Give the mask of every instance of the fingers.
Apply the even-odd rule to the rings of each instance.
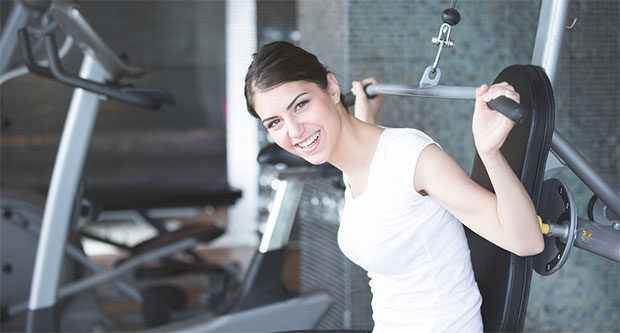
[[[505,96],[513,100],[518,103],[520,102],[520,96],[511,85],[506,82],[501,82],[488,87],[488,90],[483,88],[487,85],[483,85],[476,90],[476,94],[481,97],[484,102],[488,102],[501,96]]]
[[[362,85],[375,84],[379,82],[373,77],[368,77],[370,78],[366,78],[361,81]]]
[[[356,97],[361,96],[365,96],[364,87],[363,83],[359,81],[353,81],[351,90],[354,96],[355,95]]]
[[[481,96],[488,91],[489,87],[487,84],[483,84],[475,90],[476,96]]]
[[[368,77],[370,78],[366,78],[360,81],[353,81],[351,90],[355,96],[356,94],[357,96],[356,88],[357,86],[361,86],[362,88],[370,84],[375,84],[379,82],[373,77]]]
[[[367,85],[379,83],[377,79],[373,77],[369,77],[359,81],[352,81],[352,86],[351,91],[356,97],[361,96],[366,96],[364,89]]]

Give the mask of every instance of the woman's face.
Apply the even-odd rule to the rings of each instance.
[[[326,92],[314,83],[303,81],[288,82],[267,91],[254,93],[254,107],[262,122],[276,143],[282,148],[305,159],[309,162],[316,165],[324,163],[328,161],[339,137],[341,123],[337,107],[340,97],[339,87],[332,74],[328,74],[328,88]]]

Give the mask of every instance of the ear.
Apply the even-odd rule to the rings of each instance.
[[[336,78],[332,73],[328,73],[327,76],[328,87],[327,88],[329,94],[334,104],[338,104],[340,101],[340,88],[338,82]]]

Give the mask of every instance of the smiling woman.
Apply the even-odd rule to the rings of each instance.
[[[296,81],[280,85],[272,89],[256,93],[254,99],[257,106],[256,112],[260,115],[263,124],[278,145],[286,150],[303,158],[313,164],[321,164],[327,161],[337,142],[341,120],[341,113],[346,113],[343,107],[341,110],[338,106],[340,96],[335,79],[332,74],[327,74],[329,91],[325,91],[314,83],[303,81]]]
[[[343,103],[337,79],[312,54],[287,42],[275,42],[263,46],[255,56],[246,76],[245,93],[248,111],[259,119],[279,146],[313,164],[330,163],[342,171],[346,182],[345,205],[338,233],[338,245],[346,256],[367,271],[370,278],[374,327],[375,332],[434,331],[483,331],[480,310],[482,300],[473,273],[469,250],[462,224],[499,246],[518,255],[531,255],[542,251],[543,242],[533,205],[529,196],[507,163],[499,149],[514,125],[512,121],[487,106],[486,102],[503,95],[519,102],[519,96],[510,85],[503,83],[478,87],[472,127],[477,150],[487,170],[496,193],[491,193],[471,180],[450,157],[429,137],[417,129],[399,129],[378,127],[373,123],[385,98],[381,96],[369,100],[363,92],[363,84],[376,83],[374,77],[353,83],[353,92],[356,96],[355,113],[350,115]]]

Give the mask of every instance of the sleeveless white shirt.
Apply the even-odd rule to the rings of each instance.
[[[479,332],[483,330],[480,309],[482,300],[474,277],[467,240],[461,223],[430,196],[421,196],[413,187],[414,172],[420,152],[434,141],[422,132],[414,129],[394,129],[386,128],[381,136],[371,164],[366,188],[360,197],[353,198],[349,189],[345,189],[345,202],[338,234],[338,243],[345,256],[366,270],[370,279],[374,328],[373,332]]]

